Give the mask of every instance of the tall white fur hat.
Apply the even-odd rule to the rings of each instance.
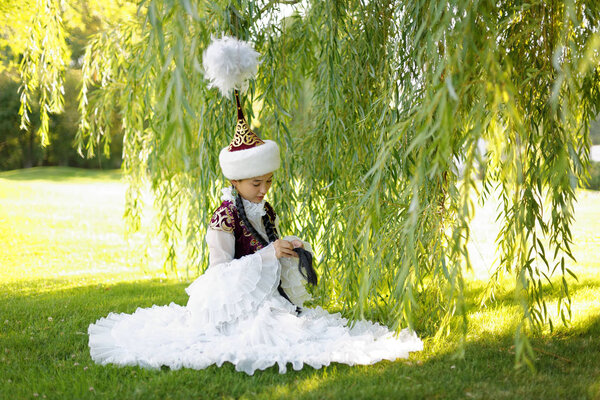
[[[231,180],[240,180],[264,175],[279,168],[280,164],[279,148],[275,142],[270,140],[261,140],[255,133],[251,131],[245,119],[239,98],[239,91],[247,88],[247,80],[253,78],[257,71],[259,54],[248,43],[225,35],[222,39],[215,39],[205,51],[203,57],[203,61],[206,77],[210,80],[209,87],[216,86],[225,97],[229,97],[232,90],[234,91],[237,109],[237,123],[234,136],[229,146],[222,149],[219,155],[219,160],[221,168],[225,177]]]

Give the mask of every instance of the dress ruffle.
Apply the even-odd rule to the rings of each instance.
[[[286,372],[289,363],[297,371],[305,365],[320,368],[334,362],[349,364],[372,364],[385,359],[407,358],[409,352],[422,350],[422,341],[412,332],[404,329],[397,337],[384,326],[366,321],[359,321],[350,326],[339,313],[331,314],[320,308],[303,308],[299,316],[295,306],[276,293],[280,277],[296,299],[303,299],[308,293],[299,291],[297,265],[284,266],[288,261],[279,262],[270,252],[255,254],[210,268],[185,290],[190,297],[186,307],[174,304],[137,309],[133,314],[111,313],[88,327],[90,352],[92,359],[99,364],[136,365],[148,368],[167,366],[172,369],[187,368],[200,369],[229,362],[235,365],[236,370],[252,375],[257,370],[263,370],[277,364],[281,373]]]
[[[191,322],[200,329],[207,326],[219,326],[225,323],[234,323],[238,318],[255,310],[278,287],[280,272],[280,264],[274,256],[266,258],[266,263],[258,252],[208,269],[203,276],[195,281],[186,289],[186,293],[190,296],[187,305],[190,315]]]

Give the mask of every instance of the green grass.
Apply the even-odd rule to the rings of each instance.
[[[573,316],[570,328],[560,327],[532,340],[536,353],[536,373],[515,369],[512,332],[517,311],[508,285],[499,295],[497,302],[481,310],[476,307],[493,254],[493,208],[482,207],[475,218],[474,269],[469,282],[470,326],[463,359],[455,358],[455,342],[436,343],[425,337],[425,351],[413,355],[407,360],[352,367],[335,364],[317,371],[309,367],[282,375],[272,368],[251,377],[235,371],[232,365],[201,370],[151,371],[133,367],[97,366],[90,360],[87,345],[87,325],[110,312],[128,312],[154,304],[185,303],[187,299],[184,290],[188,283],[163,277],[159,265],[152,262],[158,255],[145,252],[143,235],[134,235],[125,240],[122,221],[124,188],[118,172],[102,172],[60,168],[44,168],[0,173],[0,399],[55,399],[108,398],[122,399],[273,398],[304,398],[308,399],[359,398],[577,398],[600,399],[600,216],[600,192],[580,192],[574,233],[578,263],[572,266],[579,276],[579,282],[572,282]],[[550,299],[556,296],[555,290],[549,287],[547,292]]]

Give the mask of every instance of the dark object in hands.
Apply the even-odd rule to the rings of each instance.
[[[301,274],[308,282],[310,284],[314,286],[317,285],[318,278],[314,269],[313,268],[313,257],[311,253],[300,247],[292,249],[298,254],[299,260],[298,269]]]

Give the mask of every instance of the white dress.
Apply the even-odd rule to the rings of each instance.
[[[263,370],[277,364],[281,373],[285,373],[289,362],[295,370],[300,370],[306,364],[318,369],[333,362],[349,364],[372,364],[382,360],[392,360],[408,357],[409,352],[422,350],[423,344],[414,333],[406,329],[396,335],[383,326],[364,320],[356,322],[351,326],[339,313],[331,314],[319,307],[307,308],[301,305],[310,298],[304,287],[304,281],[297,268],[298,258],[277,258],[272,244],[251,255],[233,259],[235,243],[234,234],[209,228],[206,237],[210,253],[210,267],[186,289],[189,299],[186,306],[174,304],[137,309],[133,314],[111,313],[88,327],[90,353],[93,360],[98,364],[137,365],[148,368],[167,366],[173,369],[185,368],[202,369],[214,364],[221,366],[225,361],[234,364],[236,369],[252,376],[256,370]],[[264,213],[264,203],[255,204],[244,200],[248,220],[262,236],[267,237],[261,218]],[[282,297],[277,290],[279,281],[293,304]],[[231,199],[231,193],[225,189],[223,199]],[[303,242],[306,250],[312,251],[308,243]],[[298,316],[296,305],[302,307]]]

